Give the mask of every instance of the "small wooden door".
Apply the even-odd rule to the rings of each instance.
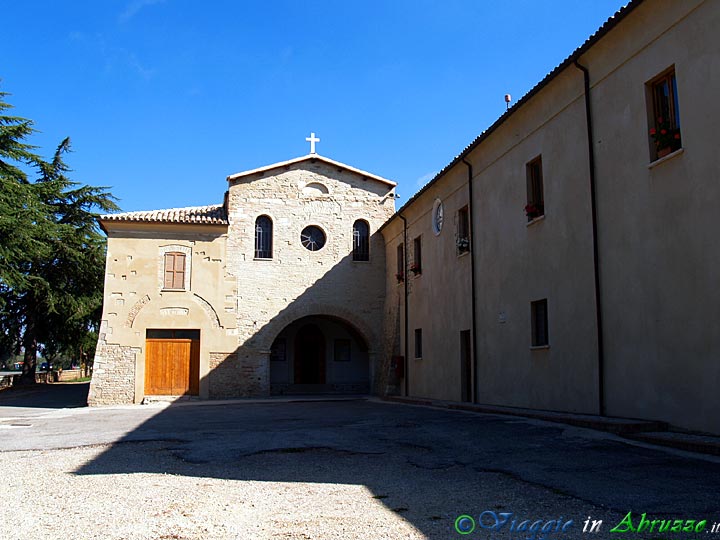
[[[145,395],[199,395],[199,360],[200,344],[199,340],[175,338],[171,339],[146,339]]]

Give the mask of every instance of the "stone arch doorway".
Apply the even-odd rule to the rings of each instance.
[[[298,329],[295,339],[294,348],[294,384],[326,384],[326,356],[325,335],[319,327],[315,324],[307,324]]]
[[[270,356],[270,380],[271,394],[277,395],[292,394],[365,394],[370,392],[370,354],[367,341],[351,324],[340,318],[323,315],[311,315],[293,321],[280,331],[272,344]]]

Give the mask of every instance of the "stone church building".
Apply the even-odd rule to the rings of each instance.
[[[322,391],[330,392],[369,393],[380,374],[376,372],[377,359],[384,354],[383,323],[385,268],[385,246],[378,229],[395,211],[395,182],[312,153],[307,156],[229,176],[224,203],[210,206],[105,215],[100,222],[108,237],[104,310],[89,400],[91,404],[136,403],[151,395],[191,395],[214,398]]]
[[[664,421],[683,428],[720,434],[720,286],[720,245],[714,235],[720,203],[720,163],[717,152],[720,123],[720,2],[716,0],[632,0],[450,162],[439,174],[395,213],[394,182],[314,154],[230,176],[225,202],[214,206],[110,215],[100,220],[108,239],[105,301],[90,398],[92,404],[141,402],[147,395],[188,394],[209,398],[309,392],[392,392],[419,398]]]

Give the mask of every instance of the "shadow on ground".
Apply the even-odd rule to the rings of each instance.
[[[41,383],[25,386],[14,386],[0,391],[0,407],[37,408],[55,409],[85,407],[87,402],[89,387],[89,382],[83,383],[53,383],[49,384]]]
[[[713,518],[720,498],[720,463],[628,444],[596,432],[505,417],[462,413],[361,400],[337,402],[305,402],[217,405],[174,405],[165,409],[75,472],[81,475],[138,473],[161,473],[245,481],[364,484],[378,499],[431,538],[438,534],[439,521],[447,535],[456,516],[465,513],[478,516],[484,510],[523,512],[550,520],[544,512],[556,507],[574,509],[578,522],[599,509],[615,516],[623,516],[629,511],[668,516]]]

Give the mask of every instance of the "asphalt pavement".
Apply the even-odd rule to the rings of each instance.
[[[405,508],[403,518],[433,538],[440,519],[452,534],[452,516],[466,514],[477,517],[484,511],[519,511],[542,517],[564,512],[578,523],[589,515],[605,517],[607,523],[619,519],[630,511],[656,516],[697,517],[720,522],[720,458],[633,442],[608,433],[538,420],[361,399],[158,403],[150,405],[92,408],[51,408],[64,396],[66,405],[77,405],[82,401],[83,385],[57,385],[55,397],[23,392],[0,397],[0,452],[63,449],[106,444],[105,450],[75,472],[79,475],[98,475],[166,472],[149,459],[128,459],[128,452],[145,447],[168,455],[179,464],[174,474],[250,481],[363,484],[380,498],[393,496],[393,510]],[[419,500],[427,501],[427,507],[417,510]]]

